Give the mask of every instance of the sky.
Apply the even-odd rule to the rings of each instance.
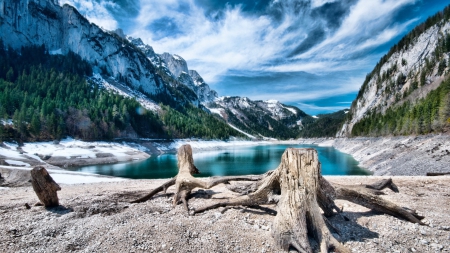
[[[253,100],[264,100],[275,99],[283,103],[296,106],[307,113],[313,115],[332,112],[348,108],[355,97],[366,76],[374,67],[381,57],[407,33],[427,18],[448,5],[448,1],[437,0],[271,0],[118,0],[60,0],[61,4],[68,3],[74,6],[92,22],[108,30],[120,28],[128,35],[140,38],[158,53],[168,52],[179,55],[187,61],[189,69],[197,70],[207,83],[222,96],[238,96],[247,97]]]

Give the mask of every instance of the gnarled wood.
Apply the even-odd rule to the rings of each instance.
[[[371,190],[364,187],[353,186],[353,187],[334,184],[337,195],[336,196],[337,199],[343,199],[363,206],[373,210],[391,215],[395,217],[401,218],[409,221],[413,223],[417,223],[423,225],[425,224],[421,221],[424,217],[417,214],[415,210],[406,209],[397,205],[374,194]]]
[[[383,189],[388,188],[397,193],[399,192],[398,188],[393,182],[391,178],[387,179],[384,179],[375,183],[368,185],[366,185],[366,188],[378,190],[382,190]]]
[[[258,190],[250,194],[204,207],[194,211],[197,213],[213,208],[221,206],[243,205],[248,206],[263,204],[267,204],[271,192],[275,189],[281,189],[280,199],[277,205],[277,214],[273,222],[272,229],[272,234],[276,242],[282,249],[287,250],[291,247],[295,248],[300,252],[313,252],[308,240],[308,232],[313,235],[320,245],[321,251],[326,252],[332,248],[339,252],[351,252],[334,238],[329,230],[323,217],[318,202],[318,198],[321,199],[322,205],[328,208],[335,208],[334,202],[331,204],[327,202],[333,202],[333,194],[322,191],[320,197],[318,195],[319,189],[321,185],[326,189],[332,187],[326,182],[321,183],[320,166],[318,159],[317,152],[313,149],[287,149],[283,155],[280,166],[272,173],[263,180]]]
[[[250,206],[268,204],[272,192],[282,190],[277,207],[277,213],[272,226],[272,235],[279,246],[285,250],[292,246],[300,252],[312,252],[308,239],[308,234],[313,235],[320,245],[321,252],[329,252],[330,247],[339,252],[350,252],[333,237],[329,229],[331,225],[324,216],[330,216],[334,214],[334,210],[342,212],[334,203],[334,199],[344,199],[387,214],[402,218],[415,223],[423,224],[420,220],[425,217],[420,216],[413,210],[401,207],[378,196],[383,188],[389,188],[396,192],[399,190],[391,180],[383,180],[374,184],[365,186],[353,186],[333,185],[321,176],[320,167],[316,151],[312,149],[287,149],[283,155],[280,166],[260,181],[257,190],[246,195],[205,206],[194,211],[195,214],[214,208],[239,205]],[[321,208],[324,214],[322,217]]]
[[[32,185],[34,190],[38,197],[45,207],[53,207],[59,205],[59,200],[57,195],[57,191],[61,190],[60,186],[55,182],[49,174],[44,167],[38,166],[31,170]]]
[[[177,153],[178,167],[179,171],[176,176],[167,182],[155,189],[145,196],[139,199],[133,201],[130,203],[140,203],[148,200],[159,192],[164,191],[171,186],[175,184],[175,194],[173,198],[173,206],[177,205],[181,201],[184,205],[187,211],[188,209],[188,204],[187,199],[191,193],[192,190],[197,187],[199,188],[208,189],[222,183],[228,183],[231,181],[259,181],[263,176],[234,176],[213,178],[207,181],[193,177],[194,174],[198,174],[200,173],[194,164],[191,146],[187,144],[180,147]]]

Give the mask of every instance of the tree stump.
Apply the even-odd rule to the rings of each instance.
[[[31,169],[32,185],[34,190],[39,199],[45,207],[53,207],[59,205],[59,200],[57,195],[57,191],[61,190],[60,186],[55,182],[49,174],[44,167],[39,166]]]
[[[284,152],[279,167],[262,179],[257,190],[249,194],[203,207],[194,211],[196,213],[219,207],[240,205],[249,206],[268,204],[272,194],[281,192],[277,206],[277,212],[272,225],[272,235],[280,248],[287,251],[291,246],[300,252],[313,252],[307,235],[312,235],[319,245],[322,253],[328,252],[332,249],[337,252],[351,252],[334,238],[327,226],[330,222],[324,217],[334,215],[333,211],[342,212],[334,203],[335,198],[344,199],[415,223],[424,224],[419,220],[423,218],[414,211],[400,207],[389,201],[380,198],[372,188],[382,189],[387,187],[398,190],[392,182],[383,182],[369,187],[359,186],[349,186],[331,185],[326,179],[321,176],[321,168],[316,149],[296,149],[290,148]]]
[[[199,188],[208,189],[221,183],[228,183],[231,181],[259,181],[263,176],[232,176],[228,177],[212,178],[209,180],[204,180],[196,178],[192,175],[201,173],[194,164],[191,145],[187,144],[180,147],[177,152],[178,168],[179,170],[177,175],[162,185],[151,191],[150,193],[143,197],[133,201],[130,203],[138,203],[146,201],[153,197],[157,193],[165,190],[175,184],[175,194],[173,198],[173,206],[175,206],[181,201],[184,205],[185,208],[188,212],[188,204],[187,200],[193,189],[197,187]]]

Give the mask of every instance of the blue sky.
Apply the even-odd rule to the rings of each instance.
[[[448,1],[432,0],[423,1],[407,0],[260,0],[253,1],[237,0],[81,0],[60,0],[61,4],[68,3],[73,5],[91,21],[106,29],[122,28],[126,34],[140,38],[155,49],[157,53],[167,52],[180,55],[187,61],[189,68],[197,70],[207,83],[222,96],[245,96],[255,100],[275,99],[287,104],[294,105],[312,115],[337,111],[349,107],[356,95],[367,73],[371,71],[380,58],[404,35],[422,21],[448,5]]]

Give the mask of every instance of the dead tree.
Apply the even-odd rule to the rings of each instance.
[[[178,166],[179,171],[177,175],[142,198],[133,201],[130,203],[140,203],[148,200],[161,191],[165,191],[171,186],[175,185],[175,194],[173,198],[173,206],[177,205],[181,201],[182,201],[186,210],[188,210],[188,206],[187,199],[193,189],[196,188],[208,189],[222,183],[228,183],[231,181],[259,181],[263,176],[245,176],[225,177],[213,178],[207,181],[195,177],[192,175],[200,173],[194,164],[191,145],[187,144],[180,147],[177,152]]]
[[[45,207],[53,207],[59,205],[59,200],[57,195],[57,191],[61,190],[60,186],[55,182],[49,174],[44,167],[39,166],[31,169],[31,175],[32,181],[31,181],[33,188],[39,199]]]
[[[262,180],[260,185],[255,192],[232,199],[210,205],[194,211],[196,213],[223,206],[251,206],[267,204],[275,192],[281,192],[277,206],[277,214],[274,219],[271,232],[276,242],[282,249],[287,250],[292,247],[301,252],[312,252],[308,239],[308,234],[312,234],[320,246],[321,252],[328,252],[331,247],[338,252],[351,252],[334,238],[327,226],[328,221],[325,216],[333,215],[333,210],[340,211],[333,201],[337,198],[345,199],[367,207],[406,219],[412,222],[420,223],[420,217],[413,211],[402,208],[374,194],[374,190],[361,186],[350,187],[342,186],[333,186],[321,176],[320,164],[316,149],[296,149],[290,148],[284,152],[279,167]],[[321,208],[325,214],[322,215]]]

